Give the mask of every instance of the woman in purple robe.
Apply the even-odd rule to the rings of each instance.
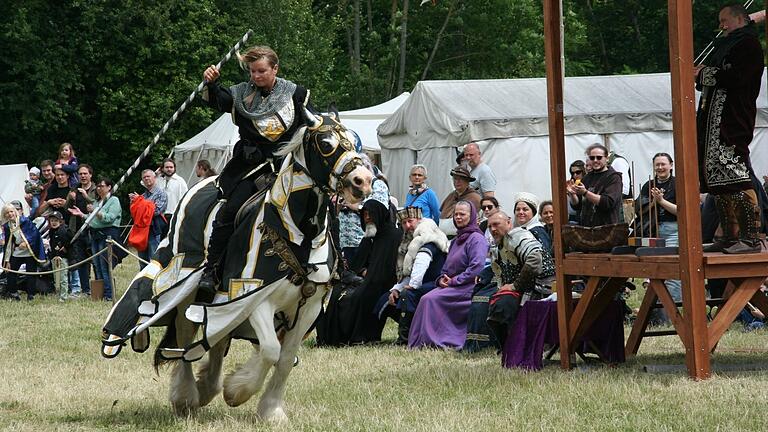
[[[476,278],[483,269],[489,246],[477,223],[476,209],[473,204],[467,201],[461,201],[457,203],[453,218],[454,224],[458,230],[456,238],[452,242],[440,276],[436,282],[437,287],[421,298],[415,313],[409,336],[409,348],[431,347],[447,349],[459,349],[465,344],[468,316],[471,304],[471,300]]]

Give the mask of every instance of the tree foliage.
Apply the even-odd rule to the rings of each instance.
[[[352,109],[382,102],[396,95],[398,87],[409,90],[421,79],[443,80],[533,77],[544,75],[542,0],[440,0],[430,1],[410,0],[406,15],[405,0],[267,0],[257,1],[213,0],[9,0],[0,19],[0,113],[7,126],[0,129],[1,163],[25,162],[36,165],[42,158],[53,158],[60,142],[72,141],[80,157],[114,179],[123,173],[200,80],[205,65],[214,64],[249,27],[256,31],[249,43],[270,45],[281,55],[280,75],[309,87],[315,106],[323,109],[332,102],[341,109]],[[564,0],[566,74],[575,76],[668,71],[666,0]],[[145,165],[157,164],[175,145],[202,130],[217,114],[194,104],[162,139]],[[718,3],[694,2],[694,42],[699,51],[716,35]],[[221,79],[228,85],[248,78],[235,60],[224,66]]]

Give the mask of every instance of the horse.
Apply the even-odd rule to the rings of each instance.
[[[274,371],[258,404],[257,415],[268,420],[286,419],[283,401],[288,376],[294,365],[298,348],[320,312],[336,263],[335,249],[326,227],[326,215],[330,196],[337,193],[350,203],[358,203],[371,192],[372,175],[352,146],[353,137],[333,115],[309,116],[316,121],[299,132],[280,150],[276,160],[266,161],[248,176],[260,192],[245,203],[236,216],[236,228],[224,256],[221,285],[216,293],[200,292],[197,287],[215,216],[220,207],[216,177],[210,177],[193,186],[185,195],[171,218],[169,232],[161,242],[151,262],[134,277],[128,289],[110,311],[102,330],[101,354],[108,358],[116,357],[129,340],[134,351],[143,353],[150,347],[149,328],[155,326],[166,327],[165,334],[155,350],[154,369],[165,363],[174,362],[169,397],[174,413],[185,416],[208,404],[221,390],[228,405],[239,406],[261,389],[270,369]],[[232,338],[250,340],[255,348],[248,361],[222,380],[223,361]],[[195,375],[191,363],[204,358]],[[279,167],[268,166],[278,161]]]

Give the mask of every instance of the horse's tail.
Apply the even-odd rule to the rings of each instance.
[[[159,375],[159,368],[168,364],[173,360],[166,359],[162,354],[162,348],[178,348],[178,343],[176,335],[176,327],[175,320],[171,320],[170,324],[166,328],[165,332],[162,338],[156,348],[153,357],[153,367],[156,373]]]

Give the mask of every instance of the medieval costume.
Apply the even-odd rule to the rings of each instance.
[[[588,191],[601,196],[599,203],[595,205],[582,196],[579,196],[579,203],[572,207],[580,212],[580,222],[582,226],[593,227],[618,223],[620,220],[620,211],[622,203],[622,178],[621,174],[609,167],[606,170],[598,172],[593,171],[586,175],[582,181],[584,186]]]
[[[763,54],[755,24],[749,21],[746,26],[734,30],[723,37],[716,39],[714,48],[697,77],[696,84],[701,93],[697,115],[697,134],[700,168],[700,187],[702,192],[710,192],[715,197],[724,237],[704,250],[708,252],[745,253],[760,251],[758,236],[760,219],[756,195],[750,178],[754,175],[750,160],[748,147],[753,137],[756,113],[756,102],[760,89],[763,70]]]
[[[208,250],[206,270],[200,284],[201,288],[211,291],[215,288],[216,269],[234,229],[235,216],[246,200],[266,186],[266,182],[254,181],[268,175],[275,169],[269,162],[273,162],[276,151],[307,123],[307,108],[309,101],[309,91],[303,87],[278,77],[272,89],[268,92],[252,83],[245,82],[226,88],[221,87],[216,81],[208,83],[203,93],[203,100],[211,107],[225,113],[231,113],[233,122],[237,125],[240,137],[233,150],[232,158],[223,169],[217,180],[217,184],[223,204],[216,216]],[[279,169],[280,162],[272,164]]]
[[[492,267],[494,274],[494,278],[500,290],[490,300],[488,323],[502,348],[510,327],[516,319],[519,309],[523,302],[529,298],[536,285],[536,279],[542,271],[542,262],[541,245],[531,233],[523,228],[519,227],[510,230],[499,244],[492,251]],[[507,284],[512,284],[511,289],[501,290]]]
[[[373,199],[365,202],[362,211],[368,215],[373,222],[367,224],[363,223],[366,228],[366,233],[350,266],[352,271],[364,274],[363,280],[357,286],[334,289],[321,325],[318,329],[318,344],[335,346],[376,342],[380,341],[385,320],[377,317],[375,307],[377,301],[395,282],[397,250],[402,234],[392,221],[390,210],[377,200]]]
[[[392,317],[398,324],[398,333],[397,344],[407,344],[411,323],[420,299],[427,293],[436,287],[436,281],[440,275],[449,246],[449,242],[446,235],[440,230],[432,219],[424,217],[420,207],[406,207],[398,212],[398,217],[401,221],[410,218],[417,218],[419,222],[412,234],[407,236],[410,240],[404,247],[402,265],[398,272],[398,278],[399,282],[380,298],[377,307],[378,314]],[[397,303],[393,306],[388,304],[390,292],[396,290],[399,294]]]
[[[539,218],[537,211],[539,203],[538,199],[535,195],[525,192],[519,192],[515,199],[515,207],[521,202],[526,204],[530,208],[533,215],[529,221],[523,224],[518,224],[515,219],[515,226],[523,228],[532,233],[541,246],[542,264],[541,271],[537,274],[535,286],[532,296],[535,299],[541,298],[549,296],[552,292],[551,288],[555,279],[555,265],[553,256],[551,252],[553,249],[552,239],[546,228]]]
[[[467,322],[473,290],[475,285],[475,279],[484,267],[485,261],[489,246],[477,223],[477,208],[470,202],[462,201],[470,206],[470,219],[467,225],[458,229],[456,238],[452,242],[440,274],[450,277],[450,281],[447,287],[434,289],[421,298],[415,312],[408,339],[409,348],[431,347],[455,349],[464,346],[467,332]]]
[[[3,260],[3,267],[8,266],[11,270],[18,271],[24,264],[26,272],[35,272],[39,264],[45,263],[46,255],[40,233],[34,223],[26,217],[19,215],[18,220],[10,220],[3,225],[3,237],[5,241]],[[13,297],[17,296],[19,274],[12,272],[7,272],[6,289]],[[26,291],[28,300],[32,300],[36,291],[35,286],[36,277],[26,276],[24,290]]]

